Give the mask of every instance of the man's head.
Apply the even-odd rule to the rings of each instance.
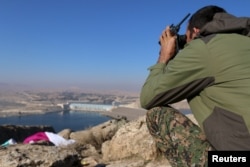
[[[200,29],[204,27],[208,22],[212,21],[215,14],[218,13],[228,13],[222,8],[217,6],[211,5],[210,6],[206,6],[200,9],[193,14],[190,19],[188,25],[186,33],[187,38],[187,42],[188,42],[195,38],[199,33]]]

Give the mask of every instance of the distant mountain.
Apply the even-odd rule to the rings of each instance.
[[[126,89],[121,86],[120,89],[117,85],[117,87],[107,86],[93,85],[87,85],[85,84],[73,86],[71,85],[43,85],[33,84],[35,85],[29,84],[22,84],[12,83],[0,82],[0,92],[21,91],[39,91],[43,92],[43,91],[47,92],[48,91],[52,92],[54,91],[58,92],[62,91],[79,92],[103,94],[125,95],[135,96],[139,96],[138,90],[134,89],[130,89],[128,85]]]
[[[10,85],[8,83],[0,82],[0,86],[5,86]]]
[[[30,86],[23,84],[13,84],[2,82],[0,82],[0,91],[14,91],[26,89]]]

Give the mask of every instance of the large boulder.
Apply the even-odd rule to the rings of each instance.
[[[134,157],[138,157],[143,159],[147,161],[149,160],[153,160],[157,157],[158,153],[156,148],[155,143],[152,137],[149,133],[146,124],[145,116],[143,116],[138,119],[138,120],[130,122],[123,126],[119,129],[111,140],[106,142],[102,145],[102,149],[103,159],[106,161],[112,161],[117,160]]]
[[[119,128],[123,125],[127,123],[128,122],[124,119],[114,119],[93,127],[89,129],[70,133],[70,139],[73,139],[79,143],[84,144],[89,144],[93,145],[96,149],[100,149],[103,142],[104,143],[106,141],[111,139],[115,134]]]

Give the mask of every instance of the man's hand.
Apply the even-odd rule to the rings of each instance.
[[[159,63],[167,63],[174,55],[175,54],[176,36],[173,36],[170,31],[170,27],[168,26],[162,33],[161,37],[160,35],[160,40],[161,48],[159,57],[158,62]]]

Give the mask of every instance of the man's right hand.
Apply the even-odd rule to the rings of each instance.
[[[160,53],[158,61],[158,63],[166,63],[173,57],[175,53],[176,37],[176,36],[171,35],[170,29],[169,25],[162,33],[160,37],[160,41],[161,47]]]

